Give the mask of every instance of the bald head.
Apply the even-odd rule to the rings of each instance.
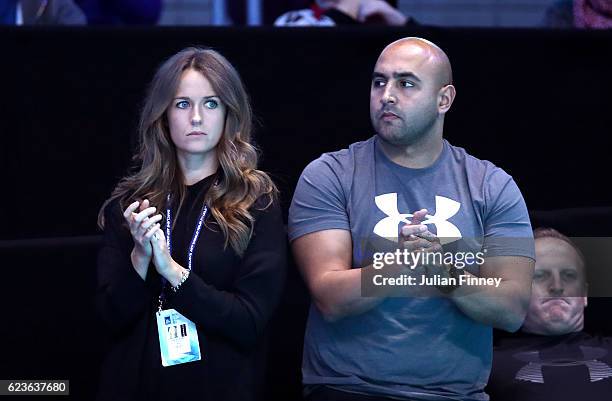
[[[430,70],[432,78],[435,80],[439,87],[452,84],[452,69],[450,61],[448,57],[444,51],[434,43],[422,38],[414,37],[406,37],[393,42],[387,46],[381,53],[378,60],[384,59],[386,57],[396,57],[409,58],[416,62],[422,67]]]
[[[441,149],[442,141],[444,117],[450,108],[457,92],[452,84],[452,74],[449,60],[445,53],[435,44],[420,38],[404,38],[390,44],[381,52],[373,72],[370,96],[370,111],[372,123],[377,133],[386,143],[399,148],[418,145],[422,154],[429,154],[422,149],[427,149],[432,156]]]

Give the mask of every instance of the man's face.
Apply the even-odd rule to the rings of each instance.
[[[442,84],[437,76],[438,72],[429,50],[421,46],[415,45],[400,45],[385,49],[378,60],[374,70],[371,88],[370,99],[370,113],[373,126],[380,137],[388,143],[398,145],[412,145],[432,131],[439,114],[438,105],[438,97]]]
[[[584,321],[584,309],[587,305],[585,268],[578,254],[571,245],[560,239],[556,238],[545,237],[536,239],[535,243],[536,257],[535,270],[529,309],[523,327],[523,331],[546,335],[560,335],[582,330]]]

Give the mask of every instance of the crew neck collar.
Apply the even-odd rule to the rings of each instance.
[[[447,141],[443,138],[443,145],[442,150],[435,161],[431,165],[427,167],[421,168],[414,168],[403,166],[394,162],[385,154],[381,147],[379,143],[380,140],[377,135],[374,138],[374,146],[376,155],[385,164],[393,168],[398,170],[403,171],[414,173],[426,173],[435,170],[438,166],[442,164],[444,160],[448,157],[449,151],[449,145]]]

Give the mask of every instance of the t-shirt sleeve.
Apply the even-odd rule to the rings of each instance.
[[[487,200],[487,207],[484,223],[484,246],[487,256],[522,256],[531,258],[535,260],[535,254],[533,234],[527,208],[521,192],[513,179],[502,170],[498,169],[489,177],[485,196]]]
[[[289,240],[292,241],[306,234],[329,229],[338,229],[351,230],[346,209],[347,199],[342,184],[343,166],[334,158],[325,154],[322,157],[310,163],[304,170],[298,182],[289,211],[288,228]]]

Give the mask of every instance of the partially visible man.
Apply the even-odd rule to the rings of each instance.
[[[87,21],[81,9],[71,0],[0,0],[0,25],[85,25]]]
[[[612,0],[557,0],[546,9],[544,23],[547,27],[556,28],[571,28],[594,29],[608,29],[612,28]]]
[[[536,259],[531,301],[526,319],[518,336],[500,341],[495,348],[493,368],[488,389],[492,400],[541,401],[609,400],[612,396],[612,340],[608,338],[594,337],[582,331],[584,326],[584,310],[587,305],[587,286],[585,260],[581,252],[568,237],[551,228],[540,228],[534,231]]]
[[[312,296],[304,344],[303,379],[307,400],[488,400],[483,390],[489,376],[492,353],[492,326],[513,332],[522,324],[529,300],[534,256],[532,233],[525,203],[514,179],[491,163],[477,159],[443,139],[444,119],[455,97],[450,60],[438,46],[422,38],[405,38],[389,44],[379,56],[372,78],[370,96],[370,114],[376,135],[365,141],[352,144],[348,149],[325,154],[307,166],[299,180],[289,212],[289,234],[295,258]],[[394,248],[415,255],[429,255],[452,249],[452,255],[484,251],[484,262],[461,269],[457,263],[435,263],[432,269],[419,263],[412,266],[394,262],[381,269],[373,264],[377,253]],[[392,276],[387,278],[413,280],[414,285],[405,286],[409,295],[422,295],[416,287],[423,286],[426,296],[397,298],[393,286],[377,288],[376,296],[361,293],[371,284],[368,277],[390,270]],[[466,285],[466,279],[493,280],[498,285]]]
[[[412,17],[406,16],[400,11],[394,7],[385,0],[313,0],[310,8],[290,11],[283,14],[276,19],[274,23],[275,26],[289,27],[295,27],[316,26],[320,27],[331,26],[352,26],[362,24],[373,24],[393,26],[414,26],[419,24]]]

